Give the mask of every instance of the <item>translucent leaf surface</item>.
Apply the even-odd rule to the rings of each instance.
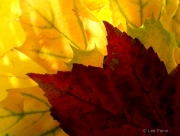
[[[86,65],[84,66],[92,65],[90,66],[102,67],[102,64],[104,56],[97,48],[95,48],[92,50],[87,51],[79,50],[73,47],[72,47],[74,54],[74,56],[72,60],[68,63],[67,62],[67,67],[68,65],[69,69],[71,69],[74,63],[81,64]]]
[[[37,87],[29,87],[31,88],[23,89],[16,89],[8,90],[8,97],[4,100],[0,102],[0,135],[3,136],[67,136],[59,126],[57,122],[51,118],[49,110],[50,106],[47,100],[43,95],[43,91]]]
[[[18,46],[24,42],[25,38],[25,34],[22,28],[22,27],[18,21],[19,15],[20,17],[20,12],[19,1],[17,0],[1,0],[0,3],[0,56],[1,56],[12,49],[13,47]]]
[[[180,13],[179,0],[164,0],[163,4],[163,8],[162,8],[160,20],[162,24],[167,31],[175,33],[176,37],[178,40],[179,42],[180,40],[180,35],[179,37],[180,33],[179,32],[180,28],[180,24],[178,20],[180,20],[180,15],[179,17]]]
[[[71,46],[83,50],[91,50],[96,46],[103,49],[106,44],[105,34],[105,30],[102,23],[99,23],[98,21],[90,11],[90,10],[83,5],[79,0],[71,0],[67,2],[66,0],[43,0],[39,1],[25,0],[21,0],[21,5],[22,13],[21,22],[27,34],[27,39],[25,43],[19,50],[23,52],[45,68],[49,72],[54,72],[58,70],[69,70],[64,63],[68,63],[72,59],[73,55],[73,50],[72,52]],[[90,29],[91,27],[97,30],[93,31]]]
[[[116,26],[122,23],[123,27],[126,28],[126,24],[128,23],[131,27],[138,27],[142,25],[145,19],[150,19],[152,15],[152,13],[157,20],[160,16],[161,10],[163,4],[163,0],[110,0],[110,6],[112,11],[113,23]]]
[[[85,6],[89,8],[89,10],[91,10],[94,15],[100,20],[105,20],[109,22],[112,22],[112,14],[110,9],[109,0],[81,0],[83,4],[87,5]]]
[[[160,58],[165,62],[168,72],[175,68],[176,63],[180,63],[180,50],[176,45],[173,35],[166,31],[173,32],[180,46],[180,11],[179,0],[68,0],[7,0],[1,0],[0,5],[0,81],[0,135],[7,136],[52,136],[67,135],[58,126],[57,122],[53,121],[49,114],[49,104],[43,96],[41,90],[34,86],[37,84],[24,74],[31,72],[44,74],[46,72],[51,73],[55,73],[59,70],[66,71],[72,68],[73,63],[83,64],[86,66],[91,65],[96,67],[95,70],[90,68],[89,73],[82,74],[83,71],[77,65],[74,69],[76,74],[79,72],[77,84],[75,84],[76,88],[80,82],[84,83],[81,90],[86,90],[87,88],[85,81],[81,81],[81,76],[86,74],[96,81],[96,77],[100,72],[96,69],[103,69],[98,67],[102,67],[103,56],[106,52],[105,45],[107,44],[105,36],[106,32],[103,25],[100,21],[105,20],[111,22],[126,32],[127,23],[132,28],[140,27],[145,22],[141,28],[135,29],[128,28],[133,37],[138,37],[146,47],[153,46],[153,48]],[[142,82],[142,86],[149,88],[151,81],[146,75]],[[150,74],[146,73],[148,68],[141,67],[140,63],[137,70],[140,74],[144,73],[152,78]],[[160,100],[167,107],[166,100],[178,100],[173,98],[178,95],[173,96],[167,92],[169,98]],[[93,124],[96,128],[98,125],[97,120],[103,116],[93,116],[91,121],[95,120]],[[19,22],[19,15],[21,15],[20,21],[26,33],[27,38],[24,45],[19,47],[25,40],[25,34]],[[159,22],[144,21],[150,19],[152,15],[162,23],[161,26]],[[130,87],[135,84],[126,84],[129,80],[125,82],[116,85],[122,84],[121,88]],[[113,100],[110,94],[108,96],[109,103],[104,104],[106,109],[110,105]],[[160,82],[156,83],[165,90],[174,91],[172,87],[163,87]],[[22,88],[20,89],[13,89],[8,91],[8,96],[5,100],[1,101],[6,95],[5,90],[10,88]],[[112,68],[118,64],[116,59],[109,65]],[[111,135],[116,135],[116,129],[112,128],[113,132],[104,134]],[[101,82],[104,87],[108,84],[104,77]],[[74,126],[74,123],[67,121],[68,127]],[[158,99],[161,95],[168,96],[159,92]],[[97,73],[91,75],[92,71],[97,71]],[[121,54],[125,52],[127,48],[124,48]],[[172,79],[174,83],[174,78],[179,78],[175,75]],[[125,130],[131,128],[125,125]],[[133,116],[127,114],[128,119]],[[166,109],[157,109],[161,112]],[[68,108],[63,106],[58,109]],[[115,78],[112,81],[120,81]],[[172,80],[168,79],[164,84]],[[166,121],[167,128],[170,126]],[[19,2],[20,1],[21,9],[20,11]],[[147,80],[148,84],[143,84]],[[97,89],[100,84],[96,84]],[[74,109],[79,109],[77,105]],[[66,80],[62,79],[63,84]],[[72,117],[77,116],[73,113]],[[68,86],[62,86],[63,89]],[[102,100],[107,97],[101,97]],[[107,127],[107,121],[104,126]],[[163,119],[167,121],[163,115]],[[132,119],[136,124],[136,120]],[[117,120],[115,118],[115,126]],[[129,100],[129,97],[124,97]],[[79,129],[74,130],[79,132]],[[156,79],[159,81],[159,77]],[[98,91],[93,92],[98,93]]]
[[[121,32],[116,28],[104,21],[108,34],[107,37],[108,42],[107,49],[108,55],[104,58],[103,68],[74,64],[72,70],[67,72],[60,71],[56,74],[44,74],[46,75],[31,73],[28,74],[33,80],[37,82],[44,92],[49,101],[52,106],[51,110],[51,114],[57,121],[61,123],[60,125],[67,134],[74,136],[153,136],[176,136],[180,135],[180,120],[179,116],[180,114],[179,107],[180,96],[179,94],[180,88],[179,84],[180,80],[180,64],[168,74],[165,66],[151,46],[147,50],[138,39],[134,39],[126,34]]]
[[[144,45],[147,49],[148,48],[151,46],[152,46],[154,50],[158,55],[159,57],[165,64],[168,72],[171,72],[177,65],[176,61],[175,63],[174,53],[175,49],[177,46],[176,40],[173,34],[165,30],[159,20],[157,20],[152,17],[150,20],[146,20],[143,25],[139,28],[132,29],[131,27],[128,27],[127,32],[130,35],[134,38],[138,38]]]
[[[13,49],[6,54],[1,56],[0,59],[0,72],[1,70],[0,77],[0,100],[4,99],[7,94],[6,90],[12,88],[19,88],[28,87],[36,85],[36,83],[32,81],[29,77],[26,76],[26,73],[33,71],[39,73],[45,73],[45,70],[36,63],[33,61],[28,57],[22,53],[14,49]]]

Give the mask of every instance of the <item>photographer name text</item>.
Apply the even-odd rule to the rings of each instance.
[[[143,129],[143,132],[146,133],[167,133],[170,132],[166,129]]]

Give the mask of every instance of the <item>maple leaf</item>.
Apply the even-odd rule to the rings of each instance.
[[[102,63],[100,64],[101,59],[103,62],[103,59],[104,55],[96,48],[92,49],[94,50],[86,51],[77,49],[73,47],[72,48],[74,54],[73,58],[70,62],[66,64],[70,70],[71,69],[72,69],[73,64],[76,63],[86,65],[86,66],[91,65],[98,67],[102,67]],[[96,61],[93,61],[95,60],[91,58],[96,58]]]
[[[21,45],[25,40],[25,33],[22,28],[22,27],[19,22],[18,19],[20,15],[20,11],[19,2],[18,0],[1,0],[0,5],[1,3],[0,14],[0,32],[1,30],[0,37],[0,57],[7,53],[8,52],[13,48]]]
[[[0,62],[0,81],[1,85],[0,90],[0,101],[5,98],[8,94],[4,91],[12,87],[27,87],[29,82],[29,86],[36,84],[36,83],[31,80],[30,78],[25,75],[28,71],[28,70],[23,69],[22,66],[27,66],[27,60],[29,60],[29,65],[33,64],[31,68],[33,67],[33,66],[37,69],[42,71],[42,68],[40,68],[31,61],[21,53],[13,49],[16,47],[20,46],[25,40],[25,33],[20,24],[18,20],[18,19],[20,15],[20,10],[19,1],[17,0],[1,0],[0,3],[1,6],[0,11]],[[30,69],[29,73],[32,70],[35,72],[34,70]],[[21,56],[22,58],[19,57]]]
[[[36,83],[26,75],[29,72],[35,72],[43,74],[46,72],[45,70],[29,58],[27,56],[20,52],[15,49],[13,49],[6,54],[0,57],[0,72],[1,70],[0,77],[1,86],[0,91],[0,101],[4,99],[7,95],[7,91],[5,90],[12,88],[22,88],[31,87],[37,85],[37,83]]]
[[[102,23],[91,13],[89,9],[82,4],[80,0],[70,0],[67,4],[67,1],[63,0],[49,0],[48,2],[45,0],[38,1],[24,0],[20,0],[20,3],[22,11],[22,15],[20,19],[21,23],[27,34],[27,38],[25,43],[20,47],[18,49],[40,65],[47,70],[48,73],[56,73],[56,71],[61,70],[65,71],[69,70],[65,63],[70,62],[73,57],[73,52],[70,46],[73,46],[78,49],[86,51],[87,50],[94,50],[95,46],[99,49],[104,53],[106,42],[105,34],[105,30]],[[91,27],[93,27],[97,31],[92,31]]]
[[[81,0],[84,5],[90,10],[91,10],[94,15],[100,20],[104,20],[110,22],[112,22],[112,16],[109,3],[109,0]]]
[[[8,96],[4,100],[0,102],[0,135],[3,136],[16,136],[14,135],[21,136],[25,136],[23,135],[30,136],[46,136],[55,135],[68,136],[62,130],[59,126],[58,122],[52,119],[49,112],[49,108],[51,107],[46,97],[43,96],[43,91],[38,87],[28,87],[30,88],[16,89],[9,89],[8,92]]]
[[[142,131],[145,129],[154,129],[157,136],[162,134],[157,129],[164,130],[165,135],[180,135],[179,121],[180,123],[179,114],[179,94],[180,88],[179,84],[180,69],[179,65],[168,75],[164,64],[158,57],[151,47],[147,49],[136,39],[133,39],[125,33],[120,32],[119,30],[108,23],[104,22],[108,34],[107,38],[108,42],[107,48],[108,54],[104,61],[103,68],[89,66],[85,66],[78,64],[74,64],[71,72],[62,72],[60,71],[56,74],[51,75],[49,74],[44,75],[40,74],[28,74],[31,78],[37,82],[41,88],[45,91],[45,95],[53,107],[51,109],[51,115],[62,124],[60,125],[67,134],[75,136],[95,136],[100,135],[107,136],[114,135],[112,136],[127,135],[144,135],[148,134]],[[155,135],[152,133],[147,133],[150,135]]]
[[[150,19],[153,14],[155,18],[158,19],[161,14],[162,4],[163,6],[163,0],[126,0],[127,1],[119,0],[109,0],[110,2],[110,6],[112,13],[113,24],[116,26],[118,26],[121,22],[123,26],[126,29],[127,22],[131,27],[140,27],[143,23],[145,19]]]
[[[169,31],[175,33],[176,38],[179,43],[179,10],[179,0],[170,0],[166,1],[161,0],[157,1],[136,0],[132,1],[110,0],[73,0],[67,2],[63,0],[48,0],[44,1],[20,0],[21,11],[19,7],[19,0],[2,0],[0,3],[1,4],[0,15],[1,24],[0,53],[0,77],[1,85],[0,100],[5,98],[5,89],[10,88],[30,87],[37,84],[31,80],[24,74],[28,72],[44,73],[46,68],[48,73],[53,73],[57,70],[67,70],[66,63],[69,69],[71,68],[73,63],[81,63],[85,65],[101,66],[102,55],[100,52],[104,54],[105,44],[106,42],[104,38],[105,33],[101,22],[98,22],[98,19],[112,21],[110,7],[113,12],[113,23],[120,21],[124,25],[118,24],[118,27],[126,31],[124,27],[127,21],[132,26],[136,27],[141,25],[145,19],[149,18],[152,13],[154,14],[155,18],[159,18],[164,27]],[[34,105],[36,108],[35,110],[41,114],[42,106],[36,107],[36,106],[41,104],[41,100],[34,104],[34,103],[34,101],[25,96],[24,92],[28,90],[32,90],[32,93],[35,99],[39,97],[39,93],[38,89],[30,88],[26,88],[22,89],[16,89],[8,91],[8,96],[4,101],[0,102],[0,121],[0,135],[31,135],[33,130],[35,135],[59,135],[53,130],[60,130],[59,127],[52,128],[48,127],[41,128],[42,124],[46,124],[45,120],[37,120],[36,112],[31,112],[31,106],[34,111]],[[24,45],[19,48],[13,49],[19,46],[25,41],[25,34],[19,22],[19,17],[22,9],[21,23],[27,34],[27,39]],[[44,116],[51,125],[58,125],[49,118],[49,116]],[[177,48],[177,52],[173,54],[177,57],[177,62],[179,62],[179,48]],[[21,127],[25,125],[29,126],[25,130]],[[165,55],[172,58],[173,50],[170,55]],[[20,118],[22,118],[16,123],[13,122]],[[8,110],[4,110],[3,107],[8,107]],[[74,47],[72,52],[70,44]],[[56,32],[56,27],[60,31]],[[117,63],[115,59],[112,63]],[[30,108],[30,112],[25,110]],[[31,124],[35,120],[38,122]],[[32,104],[26,104],[27,101]],[[36,115],[30,114],[28,113],[35,113]],[[66,5],[67,9],[63,9]],[[154,40],[158,40],[159,36]],[[30,125],[25,121],[27,121],[32,125]],[[26,54],[27,56],[23,55],[22,53]],[[40,64],[44,69],[39,66]],[[98,47],[98,49],[93,47]],[[5,128],[6,130],[2,132]]]
[[[130,36],[134,38],[138,38],[145,47],[148,48],[151,46],[152,46],[153,50],[157,53],[159,58],[165,63],[166,68],[169,74],[177,65],[174,57],[174,52],[177,47],[177,43],[175,37],[173,33],[170,33],[166,30],[164,28],[159,20],[154,19],[153,15],[150,20],[145,20],[143,24],[140,28],[134,28],[134,29],[128,26],[127,28],[127,32]]]
[[[160,20],[164,28],[170,32],[173,32],[174,33],[179,44],[180,46],[180,31],[179,33],[180,27],[179,23],[180,17],[180,4],[179,0],[171,0],[167,1],[163,1],[163,8],[162,8]]]

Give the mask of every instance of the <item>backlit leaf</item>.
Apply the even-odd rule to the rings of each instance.
[[[179,42],[180,40],[180,35],[179,37],[180,33],[179,32],[180,28],[180,24],[178,20],[180,20],[180,15],[179,17],[180,13],[179,0],[164,0],[163,4],[163,8],[162,8],[160,20],[163,26],[167,31],[175,33],[175,35]]]
[[[127,33],[133,37],[133,38],[137,38],[143,43],[146,48],[148,48],[151,46],[152,46],[154,50],[158,55],[159,57],[165,64],[168,72],[171,72],[177,65],[175,61],[174,54],[175,49],[177,46],[176,40],[173,34],[165,30],[159,20],[154,19],[154,17],[153,16],[150,20],[146,20],[143,25],[139,28],[136,28],[134,29],[130,27],[127,28]]]
[[[25,38],[25,34],[22,28],[22,27],[18,21],[19,15],[20,17],[20,12],[19,1],[17,0],[1,0],[0,3],[0,56],[1,56],[9,51],[13,48],[18,46],[24,42]]]
[[[123,26],[126,30],[126,26],[127,22],[131,27],[140,27],[143,23],[145,19],[150,19],[153,14],[156,19],[157,19],[160,17],[161,9],[163,4],[163,0],[110,0],[110,6],[112,11],[113,23],[116,26],[122,23]]]
[[[176,38],[178,42],[178,46],[180,47],[180,1],[176,12],[172,19],[172,32],[175,33]]]
[[[98,19],[91,13],[89,9],[84,6],[79,0],[71,0],[67,2],[66,0],[43,0],[39,1],[27,0],[20,0],[22,12],[21,23],[26,31],[27,35],[27,39],[24,45],[19,48],[20,50],[46,69],[49,72],[53,73],[59,70],[68,70],[65,64],[71,60],[73,56],[73,52],[71,46],[75,47],[82,50],[90,50],[96,47],[102,49],[106,50],[104,48],[106,44],[105,34],[105,30],[102,23],[100,23]],[[89,28],[93,27],[97,31],[93,31]]]
[[[43,91],[37,87],[29,87],[31,88],[23,89],[16,89],[8,90],[8,97],[4,100],[0,102],[0,135],[3,136],[67,136],[59,126],[59,124],[54,120],[51,118],[49,110],[50,106],[47,100],[43,95]]]
[[[16,88],[30,87],[38,84],[36,84],[36,83],[27,76],[26,77],[26,73],[34,71],[34,72],[41,73],[45,73],[45,70],[29,58],[27,56],[20,52],[14,49],[13,49],[6,54],[0,57],[0,72],[1,70],[0,77],[0,101],[6,97],[7,93],[6,91],[7,89]]]
[[[102,67],[102,64],[104,56],[97,48],[95,48],[92,50],[87,51],[79,50],[73,47],[72,47],[74,54],[74,56],[72,60],[68,63],[67,64],[68,68],[71,69],[72,69],[72,67],[74,63],[81,64],[85,65],[86,66],[90,65],[98,67]]]
[[[108,34],[107,38],[108,42],[107,49],[108,54],[104,60],[103,68],[88,66],[77,64],[73,65],[72,71],[66,72],[60,71],[56,74],[46,74],[44,75],[31,73],[27,75],[34,79],[44,91],[46,96],[53,107],[51,109],[51,114],[55,119],[61,123],[60,125],[67,134],[74,136],[148,136],[160,136],[164,135],[171,136],[176,136],[180,135],[180,120],[179,116],[180,114],[179,107],[180,96],[179,94],[180,88],[179,84],[180,78],[180,64],[169,74],[168,74],[165,66],[151,47],[147,49],[142,45],[138,39],[133,39],[125,33],[120,32],[119,30],[108,23],[104,22]]]
[[[85,6],[89,8],[89,10],[91,10],[94,15],[100,20],[104,20],[110,22],[112,22],[112,14],[110,9],[109,0],[81,0],[83,4],[87,5]]]
[[[174,52],[174,56],[176,63],[180,64],[180,47],[179,49],[180,45],[180,4],[179,0],[164,0],[163,7],[161,12],[161,16],[160,20],[163,26],[167,31],[171,32],[175,35],[177,43],[178,43],[178,47],[176,48]]]

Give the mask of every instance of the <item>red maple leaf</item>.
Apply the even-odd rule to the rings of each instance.
[[[60,72],[52,75],[48,74],[44,75],[32,73],[28,75],[39,84],[40,87],[44,90],[45,94],[52,106],[51,111],[51,115],[60,122],[60,125],[66,133],[72,136],[141,136],[148,135],[146,136],[154,135],[158,136],[162,135],[173,136],[180,136],[180,83],[180,65],[168,75],[164,64],[158,57],[151,47],[147,49],[140,43],[138,39],[133,39],[125,33],[120,32],[119,30],[108,23],[104,22],[108,34],[107,38],[108,42],[107,48],[108,54],[104,60],[103,68],[101,68],[90,66],[87,67],[79,64],[74,64],[71,72]]]

